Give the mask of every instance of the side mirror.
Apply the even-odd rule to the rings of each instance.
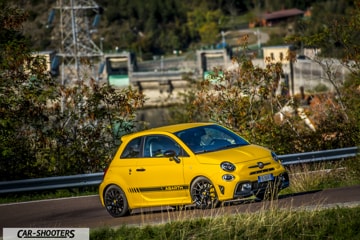
[[[164,152],[164,156],[167,157],[171,158],[170,159],[170,161],[174,160],[176,163],[180,163],[180,160],[176,154],[177,153],[173,150],[168,150]]]

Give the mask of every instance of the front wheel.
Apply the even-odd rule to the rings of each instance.
[[[110,185],[105,192],[104,199],[105,206],[107,211],[113,217],[120,217],[128,215],[130,212],[127,199],[122,189],[115,185]]]
[[[202,209],[213,208],[218,207],[220,203],[214,186],[209,179],[208,179],[204,177],[199,177],[195,179],[191,185],[191,196],[193,201],[196,205],[197,208]]]

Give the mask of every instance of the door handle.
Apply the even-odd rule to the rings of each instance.
[[[143,172],[147,169],[141,168],[136,169],[137,172]]]

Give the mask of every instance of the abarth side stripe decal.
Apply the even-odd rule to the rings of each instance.
[[[128,192],[133,193],[139,193],[140,191],[140,189],[138,188],[130,188],[129,187]]]
[[[178,191],[190,189],[188,185],[172,185],[170,186],[161,186],[157,187],[139,188],[130,188],[127,190],[131,193],[149,192],[169,191]]]

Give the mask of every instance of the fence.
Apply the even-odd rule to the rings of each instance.
[[[79,188],[91,186],[96,186],[100,184],[104,175],[101,171],[100,173],[82,174],[69,176],[65,176],[42,178],[0,182],[0,194],[11,193],[25,192],[60,189],[73,188]],[[280,155],[278,156],[284,166],[299,164],[319,162],[322,161],[335,161],[353,157],[356,157],[359,153],[359,147],[348,147],[350,148],[345,148],[312,152],[300,153],[284,155]]]

